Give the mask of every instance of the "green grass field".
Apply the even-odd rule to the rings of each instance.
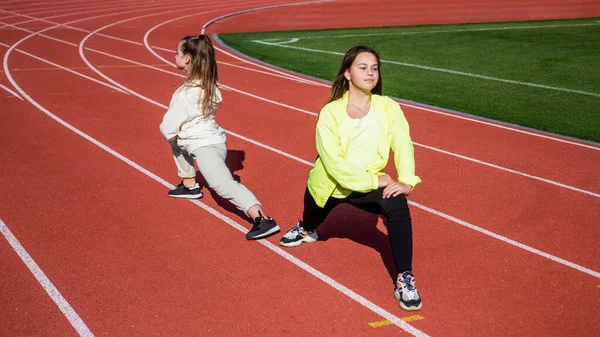
[[[380,52],[384,94],[412,101],[424,103],[577,138],[600,142],[600,18],[572,20],[424,26],[307,31],[228,34],[218,35],[222,42],[244,54],[274,65],[319,78],[331,81],[337,71],[344,53],[351,47],[358,44],[370,45]]]

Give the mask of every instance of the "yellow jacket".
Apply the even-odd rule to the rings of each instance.
[[[347,114],[348,90],[343,97],[324,106],[319,115],[316,131],[316,146],[319,155],[309,175],[308,189],[318,205],[323,208],[328,198],[332,195],[337,183],[349,190],[360,192],[366,192],[378,189],[378,176],[388,163],[390,148],[394,153],[394,161],[398,174],[398,181],[415,186],[422,180],[415,173],[414,149],[409,133],[409,125],[398,103],[386,96],[371,95],[371,103],[377,120],[378,134],[378,140],[377,144],[379,157],[365,170],[352,165],[345,161],[349,140],[350,118]]]

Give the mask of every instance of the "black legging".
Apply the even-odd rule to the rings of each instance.
[[[314,200],[308,189],[306,189],[304,197],[303,226],[306,231],[314,231],[326,218],[331,211],[337,206],[342,203],[347,203],[370,213],[384,216],[388,231],[388,235],[390,242],[397,273],[401,273],[405,271],[412,271],[412,222],[405,194],[401,194],[395,197],[383,198],[383,188],[366,193],[352,192],[346,199],[339,199],[330,197],[323,208],[319,207]]]

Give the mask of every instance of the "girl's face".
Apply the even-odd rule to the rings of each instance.
[[[187,72],[189,64],[191,60],[191,59],[190,55],[184,55],[181,50],[182,48],[183,43],[185,43],[185,41],[180,41],[178,44],[176,51],[175,58],[175,63],[178,69],[183,70]]]
[[[349,86],[360,90],[364,92],[369,92],[377,85],[379,78],[379,72],[377,60],[374,54],[367,52],[362,52],[357,55],[349,69],[346,70],[344,74],[345,78],[349,81]]]

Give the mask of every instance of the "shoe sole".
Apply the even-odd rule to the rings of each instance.
[[[268,231],[264,233],[259,234],[251,237],[246,236],[246,239],[249,240],[254,240],[264,238],[271,235],[276,233],[280,231],[280,227],[279,226],[275,226]]]
[[[403,310],[410,311],[416,311],[421,309],[422,307],[422,303],[421,303],[416,307],[408,307],[402,304],[404,303],[400,302],[399,301],[399,305]]]
[[[169,195],[169,197],[176,198],[196,199],[200,198],[204,195],[201,193],[197,194],[191,195]]]
[[[299,246],[303,243],[305,242],[308,243],[312,243],[316,242],[318,238],[316,239],[308,236],[303,239],[298,241],[287,243],[285,243],[280,241],[279,244],[280,246],[289,247],[295,247]]]
[[[416,307],[409,307],[403,304],[400,300],[400,295],[399,297],[397,293],[394,294],[395,299],[399,301],[399,307],[407,311],[416,311],[421,309],[422,307],[422,302]]]

